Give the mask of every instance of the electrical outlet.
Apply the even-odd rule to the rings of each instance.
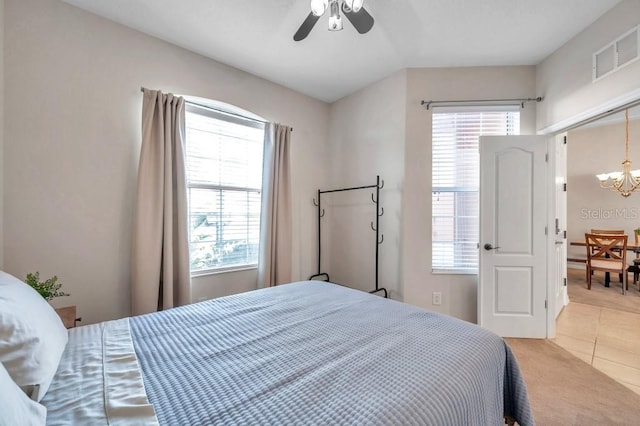
[[[432,305],[441,305],[442,301],[442,293],[440,292],[433,292],[432,295]]]

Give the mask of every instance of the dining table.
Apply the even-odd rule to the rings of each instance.
[[[633,252],[637,254],[640,253],[640,243],[631,242],[627,242],[627,251]],[[579,246],[586,247],[587,245],[586,240],[582,239],[583,240],[578,240],[570,241],[570,246]],[[610,276],[609,272],[605,272],[605,287],[610,287]]]

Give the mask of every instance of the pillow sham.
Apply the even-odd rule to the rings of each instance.
[[[37,292],[27,284],[7,273],[0,271],[0,359],[12,379],[28,396],[39,402],[46,392],[55,373],[68,340],[68,333],[61,320],[49,303]]]
[[[13,381],[0,361],[0,395],[2,395],[2,408],[0,411],[0,426],[11,426],[20,425],[29,426],[44,425],[46,420],[46,408],[37,402],[30,400],[18,386]]]

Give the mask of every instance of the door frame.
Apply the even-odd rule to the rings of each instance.
[[[556,136],[608,115],[618,110],[637,105],[640,101],[640,88],[604,102],[596,107],[591,108],[537,131],[535,134],[549,136],[552,141]],[[556,209],[554,184],[556,159],[555,154],[555,149],[548,149],[549,161],[554,167],[548,167],[549,182],[547,190],[549,199],[547,224],[549,231],[555,220],[555,213]],[[550,300],[553,293],[553,281],[548,274],[547,285],[547,298],[548,302],[547,317],[547,338],[555,337],[556,332],[555,301]],[[555,259],[551,245],[555,245],[555,237],[550,230],[547,234],[547,252],[548,262],[547,273],[550,274],[554,272]],[[568,294],[565,300],[568,304]],[[565,213],[565,224],[567,218]]]
[[[548,175],[547,196],[547,313],[547,338],[554,338],[556,335],[556,313],[559,308],[557,305],[557,299],[555,295],[555,287],[558,276],[558,268],[565,268],[565,277],[566,275],[566,262],[558,264],[558,259],[556,255],[556,243],[557,235],[555,231],[557,207],[556,186],[557,168],[556,143],[560,143],[559,139],[566,137],[566,132],[553,135],[547,135],[547,151],[548,155],[547,170]],[[568,302],[567,289],[565,286],[563,301],[564,301],[563,308]],[[559,218],[561,223],[566,223],[566,211],[564,211],[564,218]],[[565,183],[566,181],[566,167],[565,169]]]

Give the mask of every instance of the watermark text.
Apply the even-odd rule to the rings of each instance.
[[[580,219],[587,220],[592,220],[594,219],[599,220],[622,219],[635,220],[640,217],[640,209],[637,207],[631,207],[629,208],[598,208],[596,209],[584,208],[580,210]]]

